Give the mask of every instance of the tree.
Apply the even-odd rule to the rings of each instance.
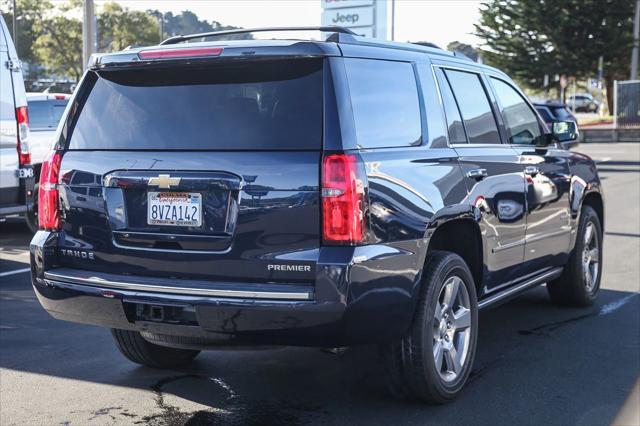
[[[109,2],[104,4],[97,17],[97,28],[98,52],[104,52],[119,51],[131,45],[140,46],[157,44],[159,37],[159,30],[158,21],[148,13],[139,11],[132,11],[114,2]]]
[[[625,0],[491,0],[481,4],[480,21],[476,26],[476,35],[484,41],[483,57],[487,62],[504,70],[524,85],[533,88],[542,88],[545,74],[549,76],[564,75],[581,79],[596,75],[599,56],[604,57],[604,74],[609,94],[614,79],[623,79],[628,73],[628,60],[632,42],[633,1]]]
[[[82,52],[82,27],[81,16],[82,0],[68,0],[64,3],[45,0],[16,0],[17,18],[18,55],[23,61],[44,67],[31,67],[51,76],[72,78],[78,80],[83,74]],[[173,35],[232,29],[236,27],[225,26],[215,21],[200,20],[196,15],[189,11],[184,11],[177,16],[170,13],[163,14],[157,11],[133,11],[114,2],[107,2],[96,12],[98,52],[108,52],[121,50],[132,45],[138,46],[156,44],[161,40],[158,18],[162,18],[165,34]],[[12,33],[12,0],[0,0],[3,16]],[[251,38],[250,35],[239,35],[232,38]],[[37,77],[30,72],[29,78]]]
[[[192,34],[207,32],[237,29],[239,27],[230,26],[226,26],[216,21],[201,20],[192,12],[187,10],[183,11],[178,15],[168,12],[163,14],[157,10],[149,10],[148,13],[155,16],[161,16],[163,24],[163,34],[167,37],[179,35]],[[237,35],[227,36],[226,39],[252,39],[251,34],[239,34]]]
[[[17,48],[18,57],[24,62],[31,64],[39,61],[33,48],[33,43],[37,36],[36,30],[33,23],[40,21],[44,16],[46,12],[52,8],[51,2],[44,0],[16,0],[16,6],[18,13],[17,18],[16,39],[14,42]],[[2,0],[0,3],[3,17],[9,29],[9,34],[13,37],[13,0]],[[34,74],[30,67],[30,74]]]
[[[470,45],[456,41],[452,41],[447,46],[447,50],[454,52],[459,52],[463,54],[467,57],[475,62],[478,60],[478,51]]]
[[[83,74],[82,53],[82,24],[80,20],[70,16],[83,5],[81,0],[71,0],[54,8],[51,3],[47,4],[47,10],[33,22],[33,32],[37,35],[33,43],[33,52],[38,60],[44,65],[49,73],[61,77],[70,77],[78,81]]]

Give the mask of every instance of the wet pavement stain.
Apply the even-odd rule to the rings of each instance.
[[[325,416],[329,413],[323,410],[321,406],[310,404],[293,404],[289,402],[280,400],[243,400],[223,379],[191,374],[163,378],[150,387],[155,395],[155,400],[159,413],[143,417],[134,424],[148,424],[154,426],[196,426],[213,425],[238,426],[242,425],[279,426],[294,426],[308,423],[309,419],[318,416]],[[182,386],[181,382],[194,380],[204,387],[202,391],[210,395],[192,395],[191,400],[211,408],[203,410],[185,411],[167,402],[166,394],[170,393],[182,398],[186,397],[179,389],[192,386]],[[166,387],[175,386],[174,391],[168,391]]]
[[[123,408],[119,406],[120,407],[107,407],[99,409],[92,413],[92,417],[89,418],[89,420],[93,420],[99,417],[107,415],[113,420],[116,420],[115,416],[110,413],[115,410],[120,410]]]

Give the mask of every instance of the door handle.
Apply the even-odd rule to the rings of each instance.
[[[467,177],[472,179],[481,180],[488,176],[487,170],[483,168],[479,168],[477,169],[473,169],[468,171],[467,173]]]
[[[539,173],[539,171],[538,167],[534,166],[526,166],[524,169],[524,174],[530,176],[534,177],[535,176]]]

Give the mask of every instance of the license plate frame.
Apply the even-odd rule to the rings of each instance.
[[[203,214],[202,205],[202,194],[195,192],[147,191],[147,224],[153,226],[195,227],[201,227]]]

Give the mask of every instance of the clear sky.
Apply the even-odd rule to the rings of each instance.
[[[138,10],[155,9],[177,13],[189,9],[202,19],[215,20],[223,24],[244,27],[289,26],[320,26],[321,9],[319,0],[140,0],[117,0],[119,4]],[[450,42],[456,40],[473,45],[478,45],[478,39],[469,33],[474,31],[473,24],[479,20],[479,1],[473,0],[395,0],[395,32],[397,41],[429,41],[444,47]],[[96,0],[98,6],[105,2]]]

